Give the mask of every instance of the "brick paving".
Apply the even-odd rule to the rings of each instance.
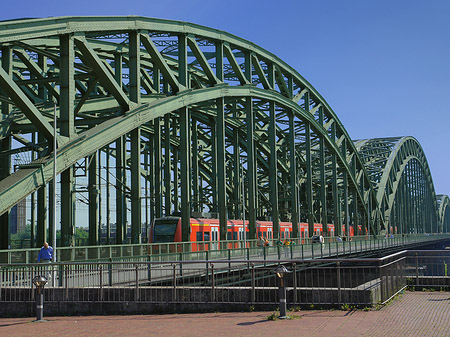
[[[407,292],[380,310],[363,311],[319,310],[303,311],[290,313],[296,319],[271,321],[267,319],[271,312],[216,313],[196,314],[164,315],[106,316],[63,317],[45,317],[48,321],[40,323],[32,322],[33,318],[0,318],[0,336],[95,336],[260,336],[318,336],[322,337],[333,336],[379,336],[388,337],[419,336],[423,337],[434,336],[450,336],[450,292]]]

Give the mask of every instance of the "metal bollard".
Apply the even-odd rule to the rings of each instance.
[[[37,276],[32,279],[33,283],[36,287],[36,320],[33,322],[45,322],[45,320],[43,320],[43,304],[44,300],[43,293],[44,287],[47,282],[47,278],[43,276]]]

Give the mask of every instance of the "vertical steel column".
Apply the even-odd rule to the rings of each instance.
[[[308,230],[309,236],[312,236],[314,232],[314,224],[313,201],[313,196],[312,175],[312,171],[311,148],[311,135],[310,126],[309,122],[305,122],[305,138],[306,154],[305,152],[306,160],[306,193],[307,197],[308,217]]]
[[[153,150],[154,154],[154,179],[155,187],[154,185],[155,197],[155,217],[157,218],[162,217],[163,213],[162,208],[162,176],[161,172],[162,168],[162,159],[161,136],[161,119],[156,117],[153,122],[154,130],[153,142],[154,146]]]
[[[181,207],[182,229],[182,241],[184,242],[189,241],[191,209],[191,195],[190,188],[191,184],[190,165],[190,144],[189,129],[190,123],[189,111],[187,107],[179,109],[180,117],[180,151],[181,159],[180,157],[181,179]]]
[[[216,125],[216,121],[210,118],[211,132],[211,168],[212,172],[210,182],[212,194],[212,204],[211,211],[217,214],[218,210],[218,178],[217,155],[217,140]]]
[[[348,185],[348,178],[347,173],[344,168],[342,171],[343,178],[344,206],[344,215],[345,233],[348,238],[350,237],[350,233],[349,214],[349,206]],[[344,139],[342,143],[342,147],[341,149],[344,159],[347,158],[347,153],[346,140]]]
[[[247,193],[248,197],[248,215],[249,223],[248,227],[249,233],[249,239],[256,239],[256,206],[255,208],[256,200],[256,188],[255,184],[256,180],[256,171],[255,173],[256,165],[255,166],[256,159],[254,145],[254,126],[253,105],[253,101],[251,97],[247,97],[245,100],[245,107],[247,130],[247,169],[248,191]]]
[[[292,238],[298,238],[299,217],[298,213],[297,186],[297,163],[296,159],[295,136],[295,126],[294,115],[293,111],[288,111],[289,121],[289,154],[290,175],[289,179],[290,187],[291,211],[292,233]]]
[[[98,174],[97,178],[98,204],[98,232],[97,230],[98,240],[99,244],[102,244],[102,185],[101,187],[102,179],[102,170],[101,166],[102,164],[101,160],[102,156],[102,149],[99,149],[98,151],[97,166],[97,170]]]
[[[75,86],[74,73],[75,52],[73,36],[69,35],[60,35],[60,120],[59,122],[61,135],[71,138],[75,136],[74,113]],[[75,210],[74,171],[73,166],[61,173],[61,246],[66,247],[74,244]]]
[[[116,156],[115,160],[116,170],[116,230],[116,244],[122,244],[127,234],[123,232],[125,213],[126,215],[125,198],[125,161],[124,144],[126,140],[125,136],[118,138],[115,143],[116,149]]]
[[[164,200],[165,214],[170,216],[171,212],[171,184],[172,180],[171,175],[171,147],[170,143],[171,141],[170,118],[170,114],[166,114],[164,117]]]
[[[141,193],[141,132],[139,127],[131,131],[131,165],[130,169],[131,173],[131,243],[136,244],[141,243],[142,222]],[[140,34],[136,31],[129,32],[129,77],[130,81],[129,84],[130,100],[137,103],[140,103],[141,89],[140,72],[141,68],[140,51]]]
[[[278,172],[277,168],[278,158],[277,154],[276,133],[276,117],[275,104],[272,100],[269,104],[269,145],[270,149],[269,162],[269,175],[270,197],[271,211],[273,226],[273,233],[274,237],[279,237],[279,219],[278,196]],[[297,184],[297,179],[295,179],[295,183]],[[273,65],[272,68],[273,71]]]
[[[241,167],[240,145],[239,140],[239,127],[235,127],[233,130],[233,159],[234,163],[233,170],[233,189],[234,211],[234,219],[241,219],[241,209],[246,206],[242,204],[242,200],[241,193],[243,192],[241,186],[241,170],[243,174],[243,167]],[[236,108],[235,104],[233,102],[233,117],[237,124],[239,118],[239,113]]]
[[[47,241],[47,227],[48,217],[47,194],[47,185],[40,187],[37,193],[37,222],[36,245],[38,247],[42,247],[43,242]]]
[[[332,153],[332,190],[333,206],[333,210],[334,216],[333,221],[335,228],[335,235],[337,236],[342,234],[340,207],[339,206],[340,204],[338,192],[338,185],[337,178],[338,180],[337,171],[337,164],[336,153]],[[333,142],[336,142],[336,123],[333,123],[331,127],[331,137]]]
[[[105,186],[106,184],[106,244],[109,245],[110,243],[110,232],[111,234],[110,227],[110,147],[111,146],[107,145],[106,150],[106,181]]]
[[[181,205],[182,227],[182,241],[189,241],[189,234],[191,210],[191,190],[192,178],[190,172],[191,149],[190,134],[190,116],[188,108],[184,107],[179,110],[180,116],[180,148],[181,156],[180,160],[181,170]],[[189,84],[187,66],[187,40],[186,35],[178,35],[178,79],[179,83],[189,89]]]
[[[180,211],[179,210],[179,172],[178,168],[179,158],[179,149],[177,148],[173,148],[173,187],[174,185],[173,192],[173,206],[174,212]],[[172,129],[173,137],[176,138],[178,137],[177,129],[178,130],[176,122],[178,117],[174,117],[172,123]]]
[[[223,63],[223,58],[224,54],[223,49],[223,43],[222,41],[218,41],[215,43],[216,63],[216,67],[215,72],[216,70],[216,76],[218,79],[218,80],[222,81],[224,80]]]
[[[0,216],[0,249],[9,249],[10,243],[10,228],[9,211],[1,215]],[[7,75],[12,75],[13,64],[12,63],[12,52],[11,48],[6,46],[1,48],[2,56],[1,62],[2,68],[9,74]],[[8,155],[0,161],[0,180],[7,177],[10,173],[11,167],[11,157],[12,156]],[[10,104],[4,101],[1,102],[0,124],[9,115],[11,108]],[[9,136],[0,140],[0,151],[9,151],[11,147],[11,139]],[[1,87],[0,90],[1,93]]]
[[[200,198],[199,191],[201,188],[199,185],[200,178],[199,175],[199,155],[198,132],[198,123],[196,118],[192,117],[191,127],[192,141],[192,182],[193,180],[192,189],[192,206],[194,212],[200,212]]]
[[[131,131],[131,242],[134,244],[141,244],[142,220],[141,193],[141,131],[139,127]]]
[[[321,220],[324,236],[328,236],[328,228],[326,198],[326,186],[325,171],[326,167],[325,158],[325,141],[323,137],[320,137],[319,142],[319,146],[320,168],[320,180],[321,184],[320,189],[320,193],[321,215]],[[324,122],[323,113],[323,107],[319,107],[319,123],[322,127]]]
[[[97,161],[98,157],[97,152],[88,157],[89,162],[88,165],[88,179],[89,211],[89,245],[93,246],[98,244],[98,204],[99,206],[98,198],[99,192],[97,186],[98,182],[97,173]]]
[[[227,211],[226,188],[226,184],[225,141],[225,119],[224,102],[224,98],[219,98],[216,100],[217,108],[216,131],[217,141],[217,146],[216,150],[217,156],[217,169],[218,177],[217,181],[218,193],[218,203],[220,234],[220,240],[227,240],[227,220],[228,216]]]

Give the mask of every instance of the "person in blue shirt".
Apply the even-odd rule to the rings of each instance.
[[[44,242],[44,244],[40,251],[38,255],[38,262],[41,263],[50,263],[52,260],[53,252],[53,248],[46,242]]]

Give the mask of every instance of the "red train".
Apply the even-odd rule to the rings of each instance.
[[[181,217],[173,216],[169,216],[155,219],[152,223],[149,233],[149,243],[158,243],[181,242],[182,238]],[[190,218],[190,230],[189,241],[194,242],[192,245],[192,250],[204,250],[199,247],[205,247],[205,244],[211,242],[219,242],[219,219],[199,218]],[[230,241],[244,240],[244,235],[243,220],[227,220],[227,240]],[[261,236],[269,240],[273,240],[273,225],[271,221],[256,221],[257,238]],[[299,230],[299,239],[307,238],[313,235],[322,235],[323,231],[321,224],[314,224],[314,233],[308,233],[308,223],[301,223]],[[292,223],[288,222],[280,222],[280,240],[292,238]],[[332,224],[328,224],[328,237],[334,237],[335,233],[335,226]],[[350,237],[355,235],[353,225],[350,228]],[[248,221],[246,221],[246,233],[248,233]],[[345,225],[342,229],[343,236],[345,234]],[[230,246],[239,244],[238,243],[229,243]],[[358,226],[359,233],[361,233],[361,226]]]

